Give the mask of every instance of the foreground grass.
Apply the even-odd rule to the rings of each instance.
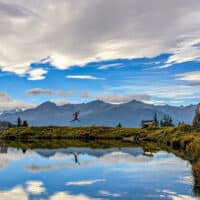
[[[20,139],[24,140],[41,139],[120,139],[137,134],[141,134],[141,129],[133,128],[123,128],[101,127],[97,127],[91,126],[93,127],[27,127],[11,128],[0,133],[0,138],[7,139]]]

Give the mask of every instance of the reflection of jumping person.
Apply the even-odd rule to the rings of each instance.
[[[78,117],[80,112],[79,110],[78,112],[76,112],[73,114],[74,118],[74,119],[69,122],[80,121]]]
[[[75,163],[76,164],[80,165],[78,158],[79,153],[75,153],[77,152],[71,154],[73,154],[74,155],[74,159]]]

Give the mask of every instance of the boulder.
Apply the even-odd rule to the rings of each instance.
[[[196,112],[195,115],[193,122],[193,126],[198,127],[196,128],[200,128],[200,102],[197,106]]]

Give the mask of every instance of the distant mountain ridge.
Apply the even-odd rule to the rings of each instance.
[[[4,110],[0,111],[0,115],[10,113],[14,113],[23,111],[23,109],[19,108],[15,108],[17,109]]]
[[[111,104],[98,100],[87,103],[75,104],[68,104],[59,106],[54,103],[49,101],[45,102],[34,108],[23,111],[18,111],[9,113],[4,113],[0,115],[0,121],[8,121],[12,123],[16,123],[18,116],[23,120],[27,120],[30,125],[37,126],[88,126],[92,125],[109,126],[116,126],[119,122],[125,127],[140,127],[141,120],[145,120],[152,119],[156,111],[159,120],[166,114],[171,116],[176,124],[181,121],[191,124],[196,110],[196,105],[182,106],[179,107],[166,105],[157,105],[147,104],[134,100],[130,102],[122,104]],[[80,111],[80,122],[70,123],[70,121],[73,117],[72,114],[76,111]]]

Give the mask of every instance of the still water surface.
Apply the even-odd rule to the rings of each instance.
[[[144,152],[143,147],[131,148],[125,148],[93,149],[86,147],[77,148],[75,147],[55,149],[35,149],[23,151],[12,147],[1,147],[0,160],[0,200],[86,200],[101,199],[110,200],[114,199],[123,200],[137,200],[150,199],[154,200],[159,199],[185,200],[196,199],[193,196],[193,180],[191,170],[191,166],[188,162],[181,159],[170,153],[163,151],[159,151],[155,153]]]

